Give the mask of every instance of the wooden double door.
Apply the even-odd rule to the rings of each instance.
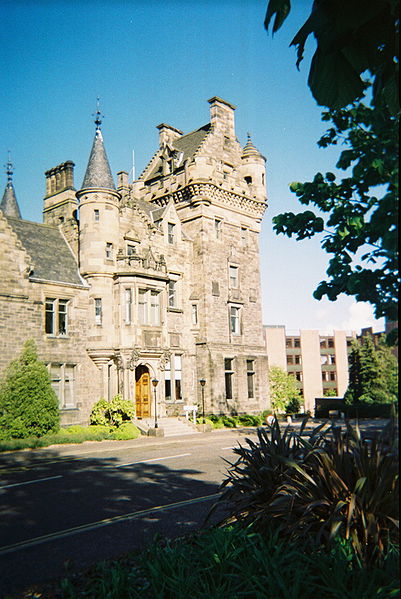
[[[138,418],[148,418],[151,414],[151,382],[149,370],[146,366],[140,365],[135,369],[135,379],[136,383],[135,390],[136,416]]]

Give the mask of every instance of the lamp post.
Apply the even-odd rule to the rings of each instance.
[[[204,378],[198,379],[201,386],[202,402],[202,410],[203,424],[205,424],[205,415],[204,396],[204,389],[206,382],[207,381]]]
[[[154,400],[155,420],[155,424],[154,428],[156,429],[158,428],[157,415],[157,398],[156,389],[159,381],[155,378],[152,379],[152,383],[154,390]]]

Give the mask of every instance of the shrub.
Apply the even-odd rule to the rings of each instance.
[[[235,417],[229,416],[222,416],[221,422],[222,421],[224,426],[228,428],[236,428],[238,423],[238,421]]]
[[[282,534],[302,538],[317,545],[330,546],[336,537],[348,539],[353,549],[363,563],[370,563],[381,559],[391,542],[398,542],[398,454],[395,449],[395,438],[390,425],[380,436],[372,441],[363,440],[357,426],[354,430],[348,423],[345,432],[333,426],[323,431],[323,424],[314,429],[307,437],[303,437],[306,420],[302,423],[300,432],[286,430],[281,432],[276,418],[270,431],[258,428],[258,443],[247,439],[248,448],[240,446],[233,450],[240,458],[228,468],[228,475],[222,486],[225,490],[221,497],[228,515],[223,522],[237,521],[246,525],[253,523],[263,532],[273,520],[277,523]]]
[[[119,427],[112,431],[110,437],[115,440],[125,440],[134,439],[140,436],[140,431],[133,423],[129,422],[123,422]]]
[[[50,378],[45,364],[38,360],[35,344],[33,340],[28,340],[19,358],[10,363],[0,388],[0,439],[25,438],[32,436],[40,437],[49,432],[59,430],[59,412],[57,396],[51,386]]]
[[[94,425],[101,425],[120,426],[123,422],[131,420],[134,416],[134,407],[131,401],[121,399],[121,395],[116,395],[110,403],[104,399],[99,400],[93,407],[90,416],[90,422]]]
[[[241,425],[246,426],[259,426],[262,424],[262,420],[261,416],[248,414],[243,414],[238,417],[238,420]]]

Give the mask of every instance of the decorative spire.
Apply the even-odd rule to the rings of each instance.
[[[103,142],[103,138],[101,130],[102,118],[104,118],[100,111],[99,98],[97,98],[97,108],[96,113],[91,116],[95,117],[96,132],[82,186],[82,189],[93,188],[108,189],[115,190],[115,187],[110,167]]]
[[[100,99],[101,98],[97,97],[97,103],[96,107],[97,107],[96,113],[95,113],[91,115],[95,117],[96,133],[101,131],[101,126],[103,117],[105,116],[101,114],[100,107]]]
[[[248,131],[247,135],[248,139],[246,144],[243,149],[242,157],[244,158],[250,156],[260,156],[260,153],[256,148],[253,143],[251,139],[251,135]]]
[[[0,204],[0,208],[3,212],[5,216],[17,218],[21,219],[21,213],[18,204],[12,180],[14,169],[10,156],[10,151],[8,151],[8,159],[7,164],[3,166],[6,170],[7,178],[7,182],[6,186],[1,203]]]

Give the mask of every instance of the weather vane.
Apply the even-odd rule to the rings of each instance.
[[[101,114],[100,107],[100,99],[101,98],[97,97],[97,108],[96,113],[92,114],[95,118],[96,131],[100,131],[102,122],[102,120],[104,117],[105,116]]]
[[[6,168],[6,171],[8,183],[11,183],[14,170],[14,166],[11,161],[10,150],[8,150],[8,160],[6,165],[4,165],[4,168]]]

